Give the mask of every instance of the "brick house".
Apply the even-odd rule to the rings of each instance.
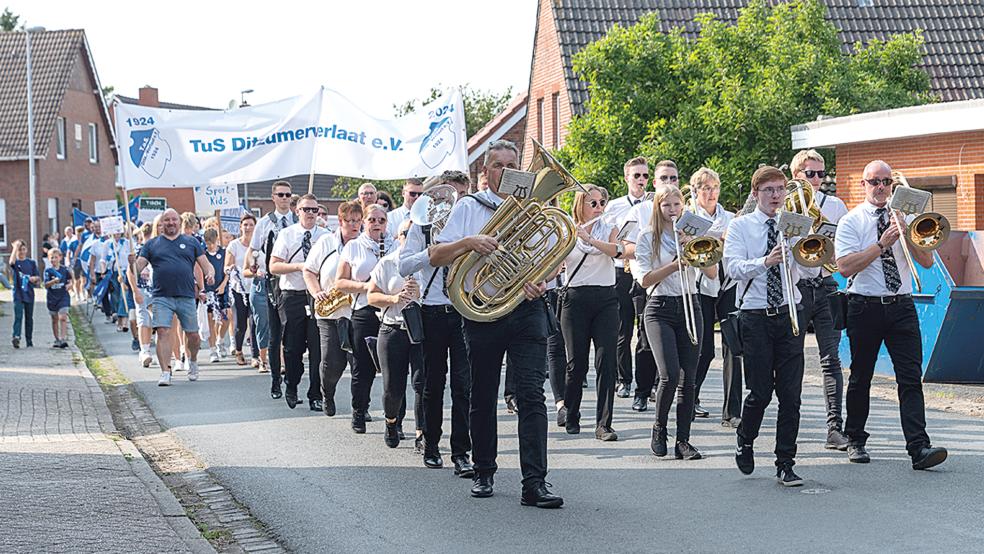
[[[478,183],[478,176],[483,166],[483,158],[488,144],[498,140],[508,140],[516,144],[521,150],[524,146],[527,108],[527,93],[523,92],[515,97],[505,108],[469,139],[467,144],[469,173],[473,185]]]
[[[864,200],[861,180],[864,167],[871,160],[882,159],[895,169],[902,171],[912,186],[930,191],[933,196],[930,209],[946,216],[955,230],[984,229],[984,100],[978,99],[910,107],[821,120],[791,127],[792,148],[834,148],[836,152],[837,193],[850,208]]]
[[[72,223],[72,209],[77,208],[92,213],[95,201],[115,198],[116,147],[111,122],[87,39],[83,30],[58,30],[31,33],[34,135],[38,252],[43,234],[61,230]],[[26,45],[24,32],[0,32],[0,253],[6,253],[15,239],[30,240],[27,102],[26,97]]]
[[[685,36],[695,37],[698,30],[692,20],[697,13],[712,12],[722,21],[735,22],[739,9],[747,3],[743,0],[697,0],[686,2],[675,0],[539,0],[528,94],[528,117],[525,135],[535,137],[549,149],[562,147],[571,117],[586,113],[589,93],[588,84],[578,79],[572,68],[572,57],[588,44],[605,36],[613,25],[631,26],[644,14],[658,12],[664,32],[682,26]],[[906,0],[825,0],[829,19],[840,29],[845,49],[856,42],[865,43],[873,39],[884,39],[894,33],[924,29],[926,55],[922,65],[931,76],[931,87],[945,102],[980,98],[984,98],[984,65],[980,61],[984,51],[984,5],[976,2],[913,2]],[[528,163],[531,154],[527,149],[523,164]]]

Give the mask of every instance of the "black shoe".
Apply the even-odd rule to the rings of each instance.
[[[660,457],[665,457],[668,452],[666,434],[666,430],[655,424],[652,429],[651,445],[651,449],[655,456]]]
[[[741,422],[741,417],[732,417],[730,418],[723,419],[721,423],[722,427],[737,429]]]
[[[620,383],[617,388],[616,395],[619,398],[629,398],[631,395],[631,388],[629,384],[624,383]]]
[[[642,412],[647,411],[648,407],[648,399],[644,397],[636,397],[633,402],[631,409],[637,412]]]
[[[373,421],[373,419],[368,409],[364,411],[364,421],[368,423]]]
[[[679,460],[699,460],[703,458],[700,452],[688,442],[684,441],[677,441],[675,445],[675,458]]]
[[[589,385],[588,384],[588,383],[586,376],[582,382],[582,389],[587,389]]]
[[[948,453],[946,449],[941,447],[924,447],[914,456],[912,456],[912,468],[915,470],[925,470],[940,464],[946,460]]]
[[[848,447],[848,439],[838,428],[833,428],[828,430],[827,439],[824,448],[841,451],[846,451]]]
[[[19,349],[20,347],[20,338],[18,337],[13,337],[12,340],[12,344],[15,349]]]
[[[860,463],[865,464],[870,462],[870,457],[863,445],[848,445],[846,449],[848,454],[848,458],[851,463]]]
[[[474,477],[475,473],[474,467],[471,463],[467,454],[464,455],[452,456],[452,461],[454,465],[454,474],[462,478],[470,478]]]
[[[510,396],[505,398],[505,402],[508,414],[518,414],[519,410],[514,396]]]
[[[737,445],[735,457],[737,467],[744,475],[750,475],[754,470],[754,457],[753,446],[750,444],[743,444],[743,439],[739,436],[737,440]]]
[[[280,399],[283,395],[280,383],[274,383],[271,387],[270,395],[272,399]]]
[[[777,467],[777,472],[776,476],[779,483],[786,487],[793,487],[802,486],[804,482],[802,478],[797,475],[793,470],[791,465],[782,465]]]
[[[422,455],[424,451],[423,442],[423,435],[415,437],[414,446],[413,450],[415,454]]]
[[[550,484],[546,482],[541,482],[523,490],[520,503],[524,506],[532,506],[549,509],[560,508],[563,504],[562,498],[549,492],[548,488]]]
[[[565,426],[566,433],[573,435],[579,434],[581,430],[579,420],[580,414],[574,413],[576,414],[569,414]]]
[[[403,421],[401,420],[397,422],[397,433],[401,441],[402,440],[406,440],[406,435],[403,428]]]
[[[473,485],[470,492],[472,497],[479,498],[485,498],[493,496],[493,489],[494,481],[492,475],[476,475],[473,481]]]
[[[695,403],[694,409],[694,413],[695,417],[702,418],[709,418],[710,412],[702,407],[699,403]]]
[[[323,411],[324,408],[322,400],[318,399],[314,399],[309,401],[309,407],[311,411]]]
[[[361,411],[357,410],[352,412],[352,419],[351,426],[353,430],[356,434],[362,434],[366,433],[366,426],[365,413]]]
[[[324,400],[323,407],[323,412],[326,416],[331,417],[336,414],[336,407],[335,403],[334,398],[329,398]]]
[[[657,403],[657,397],[656,390],[654,387],[650,392],[649,397],[649,401],[653,403]]]
[[[597,440],[607,442],[618,441],[618,435],[609,427],[600,426],[596,428],[595,435]]]
[[[292,391],[288,388],[286,393],[285,398],[287,404],[290,409],[294,409],[297,405],[299,403],[296,391]]]
[[[26,347],[30,348],[34,347],[33,342],[30,340],[28,340],[26,344]]]
[[[558,427],[565,427],[567,419],[567,409],[564,405],[558,409],[556,422]]]
[[[443,459],[439,452],[432,452],[434,453],[424,452],[423,460],[425,467],[432,469],[440,469],[444,467]]]
[[[387,447],[392,448],[399,446],[400,440],[397,430],[397,423],[385,422],[384,441]]]

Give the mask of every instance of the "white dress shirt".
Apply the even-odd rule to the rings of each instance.
[[[846,206],[842,200],[835,196],[826,194],[819,191],[815,191],[815,204],[820,207],[821,214],[831,223],[837,224],[841,218],[848,213]]]
[[[441,233],[433,239],[435,243],[451,243],[467,237],[479,234],[485,225],[492,217],[494,210],[483,205],[473,198],[466,197],[461,199],[455,204]],[[494,193],[489,188],[473,195],[496,207],[504,201]],[[470,292],[473,279],[467,277],[464,281],[466,292]]]
[[[625,222],[632,221],[638,223],[634,231],[626,236],[625,240],[630,243],[636,243],[638,237],[642,229],[651,225],[653,209],[653,200],[644,200],[644,201],[632,207],[629,211],[625,218]]]
[[[645,197],[645,193],[638,198],[633,197],[630,193],[609,202],[606,207],[602,221],[620,230],[625,223],[632,207],[644,201]],[[623,268],[624,264],[624,260],[615,258],[614,263],[616,267]]]
[[[642,286],[643,278],[648,273],[674,261],[676,256],[675,237],[671,232],[664,232],[661,237],[658,256],[654,251],[653,232],[651,227],[647,226],[640,231],[637,237],[635,258],[630,261],[630,268],[634,278]],[[700,269],[685,266],[683,273],[677,272],[673,273],[649,289],[647,293],[651,295],[662,296],[682,296],[684,290],[681,281],[686,283],[687,291],[693,295],[696,291],[695,280]]]
[[[724,246],[724,268],[729,277],[737,282],[737,303],[741,309],[764,309],[768,307],[767,294],[767,280],[768,268],[765,264],[769,227],[766,222],[770,218],[757,207],[754,211],[745,216],[733,219],[729,226],[727,240]],[[802,269],[790,255],[788,262],[793,283],[799,282]],[[780,306],[789,304],[789,300],[785,297],[786,279],[785,273],[780,270],[780,278],[783,289],[783,301]],[[799,304],[801,297],[798,288],[793,286],[794,304]],[[778,217],[774,217],[775,223],[778,227]]]
[[[449,269],[445,267],[437,268],[430,265],[429,256],[423,231],[419,225],[412,225],[409,231],[404,245],[399,251],[399,273],[404,276],[419,272],[421,292],[424,297],[421,302],[423,305],[432,306],[448,305],[452,303],[444,292],[444,276]]]
[[[878,242],[880,237],[877,231],[877,223],[876,206],[866,201],[854,208],[839,221],[835,241],[835,256],[839,258],[862,251]],[[891,250],[895,258],[899,273],[901,285],[897,292],[890,291],[885,283],[882,259],[878,257],[849,280],[848,292],[868,296],[884,296],[912,294],[912,273],[905,259],[901,238],[893,244]],[[886,217],[892,217],[890,208],[886,213]],[[890,225],[894,223],[889,219]]]
[[[362,282],[368,282],[371,276],[372,269],[376,266],[381,257],[381,250],[380,243],[372,239],[367,233],[363,232],[359,237],[346,243],[342,250],[341,261],[349,263],[351,270],[350,280]],[[369,306],[366,293],[357,293],[353,301],[353,311]],[[388,252],[393,250],[393,242],[388,236],[384,236],[383,251]]]
[[[734,214],[719,204],[717,206],[714,215],[711,215],[698,204],[696,205],[696,215],[712,221],[712,225],[706,235],[721,239],[726,231],[732,219],[734,219]],[[699,288],[700,293],[707,296],[716,297],[720,294],[722,282],[725,278],[724,274],[719,274],[717,278],[712,279],[702,273],[698,277],[697,283]],[[732,288],[736,283],[732,280],[728,279],[726,289]]]
[[[387,226],[386,233],[391,237],[396,237],[400,228],[401,224],[409,218],[409,209],[404,204],[398,208],[392,210],[387,213]]]
[[[305,261],[302,244],[305,233],[310,232],[310,243],[312,247],[320,238],[329,231],[316,225],[310,229],[306,229],[298,222],[281,231],[278,235],[270,256],[280,258],[287,264],[297,263]],[[280,286],[281,290],[302,291],[306,290],[306,285],[303,279],[303,271],[295,271],[280,276]]]
[[[333,287],[337,269],[341,256],[339,237],[337,233],[329,232],[320,237],[314,245],[305,262],[304,269],[319,275],[319,282],[322,289],[329,292]],[[338,310],[327,317],[316,316],[317,319],[325,319],[334,320],[351,317],[351,305]]]
[[[407,278],[411,276],[419,282],[420,274],[412,273],[406,278],[399,273],[400,253],[397,249],[383,257],[371,271],[371,280],[380,288],[383,293],[393,295],[397,294],[402,290]],[[382,322],[391,325],[403,325],[402,311],[410,302],[401,301],[396,304],[382,308]]]
[[[566,273],[570,282],[569,287],[592,286],[615,286],[616,271],[612,258],[596,248],[578,238],[575,246],[565,259]],[[607,243],[614,227],[600,219],[593,224],[591,232],[592,238]]]
[[[284,213],[271,212],[266,215],[257,221],[251,241],[249,246],[255,251],[260,253],[256,258],[258,266],[266,271],[266,248],[268,235],[271,230],[274,231],[275,236],[283,228],[285,228],[297,222],[295,215],[292,212],[288,211]],[[276,219],[276,223],[271,220],[271,214]],[[284,220],[288,225],[282,226]]]
[[[234,266],[226,271],[230,274],[230,286],[232,290],[240,294],[247,294],[252,290],[253,278],[248,278],[242,275],[245,262],[245,254],[247,247],[243,242],[240,237],[230,242],[226,250],[232,254],[234,262]]]

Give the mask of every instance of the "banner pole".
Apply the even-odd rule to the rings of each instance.
[[[130,207],[128,191],[124,185],[121,188],[123,192],[124,206],[125,233],[128,239],[129,249],[126,266],[128,271],[134,271],[134,262],[130,261],[130,256],[136,257],[135,248],[133,237],[133,232],[130,228]],[[124,305],[128,313],[131,308],[127,302],[124,283],[126,278],[121,273],[120,277],[121,289]],[[121,264],[117,255],[117,259],[118,269]]]

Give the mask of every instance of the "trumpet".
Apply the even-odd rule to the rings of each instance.
[[[350,295],[342,292],[333,286],[328,292],[327,297],[316,301],[314,306],[316,315],[319,317],[325,318],[330,316],[339,310],[351,305],[352,301]]]
[[[904,211],[896,209],[892,209],[892,216],[902,239],[901,243],[905,259],[913,278],[917,292],[922,292],[921,282],[909,249],[909,245],[923,251],[930,251],[939,248],[948,238],[950,231],[950,225],[946,217],[936,212],[926,212],[919,215],[907,226],[904,222]],[[891,174],[895,187],[906,187],[911,188],[905,176],[899,171],[893,170]]]

